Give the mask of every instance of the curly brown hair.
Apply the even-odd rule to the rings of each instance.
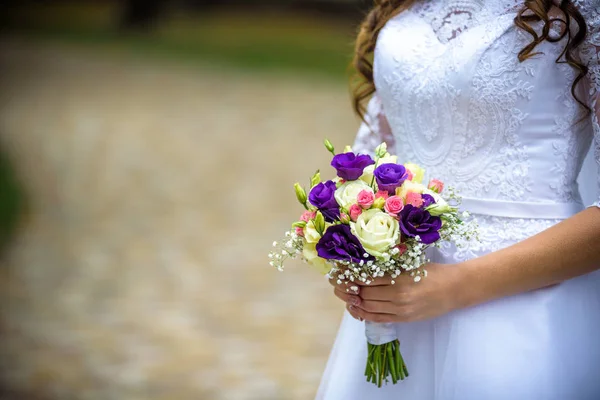
[[[558,4],[554,4],[554,0],[524,0],[524,4],[514,19],[515,25],[532,36],[532,41],[518,53],[518,58],[521,62],[540,53],[533,50],[543,41],[558,42],[566,36],[567,40],[564,48],[555,63],[566,63],[573,67],[578,73],[571,87],[571,92],[576,101],[590,112],[590,108],[577,96],[575,89],[580,80],[587,74],[588,68],[574,56],[575,49],[584,41],[587,34],[587,28],[585,20],[575,5],[569,0],[559,0]],[[378,36],[381,30],[390,19],[407,9],[413,4],[416,0],[375,0],[374,6],[361,23],[355,47],[355,53],[352,65],[355,72],[352,81],[353,109],[364,121],[364,115],[366,111],[366,101],[375,91],[373,76],[373,54]],[[563,24],[559,37],[552,37],[549,32],[553,23]],[[537,33],[529,23],[543,21],[541,34]],[[550,12],[553,7],[558,7],[563,17],[549,17]],[[573,22],[577,25],[576,34],[572,33]]]

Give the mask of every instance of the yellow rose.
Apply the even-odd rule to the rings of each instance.
[[[363,190],[374,192],[369,185],[361,180],[355,181],[350,181],[343,184],[335,191],[335,198],[338,204],[342,207],[348,210],[352,204],[356,204],[358,194]]]
[[[359,240],[367,252],[376,257],[381,257],[383,253],[387,253],[391,247],[395,246],[399,237],[399,225],[398,220],[378,209],[372,209],[363,212],[358,218],[356,223],[351,223],[351,228],[352,232]]]
[[[407,164],[403,164],[406,169],[410,171],[413,176],[412,181],[412,182],[417,183],[422,183],[423,181],[424,176],[425,172],[424,169],[417,165],[413,163],[405,163]]]
[[[403,202],[406,198],[407,193],[412,192],[422,194],[426,188],[424,185],[407,180],[400,187],[396,189],[396,195],[403,199]]]
[[[359,179],[370,185],[373,180],[373,176],[375,168],[375,164],[366,167],[363,171],[363,175]],[[386,153],[384,157],[380,158],[378,162],[377,161],[377,166],[390,163],[397,164],[397,156]]]
[[[309,220],[311,221],[307,222],[306,226],[304,230],[304,236],[307,242],[310,243],[316,243],[320,240],[321,236],[316,229],[313,220]]]
[[[321,236],[317,230],[314,223],[314,220],[309,220],[311,221],[308,221],[304,229],[304,236],[305,240],[309,243],[317,243],[321,238]],[[330,223],[325,223],[325,231],[329,226],[333,225]]]
[[[303,255],[311,267],[319,272],[324,275],[330,272],[332,266],[324,259],[318,256],[315,243],[305,243],[303,249]]]

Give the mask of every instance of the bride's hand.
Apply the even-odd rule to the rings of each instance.
[[[462,307],[461,296],[467,288],[461,280],[460,264],[451,265],[429,264],[425,266],[429,276],[416,283],[408,274],[402,274],[394,280],[395,284],[391,285],[391,278],[387,277],[376,279],[368,285],[361,282],[337,285],[334,280],[330,280],[336,296],[345,302],[349,313],[356,319],[382,323],[395,322],[409,322],[433,318]],[[350,288],[357,288],[357,293]]]

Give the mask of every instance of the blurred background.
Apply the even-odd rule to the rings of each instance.
[[[327,136],[339,147],[352,142],[359,124],[350,107],[346,70],[357,25],[369,5],[367,0],[260,0],[0,1],[0,399],[45,400],[243,399],[278,400],[313,398],[343,311],[324,278],[297,262],[282,274],[267,265],[271,242],[279,238],[301,211],[291,184],[307,181],[317,167],[331,175],[322,141]]]

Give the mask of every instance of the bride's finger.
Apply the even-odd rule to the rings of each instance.
[[[392,285],[392,280],[394,285],[403,284],[409,282],[413,283],[413,280],[408,273],[403,273],[395,278],[390,277],[392,276],[387,275],[383,277],[378,277],[371,280],[369,284],[360,281],[356,281],[357,284],[362,287],[369,286],[381,286]]]
[[[359,294],[360,290],[360,287],[354,282],[348,281],[344,281],[340,283],[339,284],[335,278],[328,280],[330,284],[339,290],[346,293],[353,294]]]
[[[378,277],[371,280],[370,279],[368,285],[366,282],[356,281],[357,284],[362,287],[367,286],[380,286],[391,285],[392,278],[389,276],[386,276],[382,277]]]
[[[375,301],[363,300],[357,307],[361,309],[370,313],[377,314],[391,314],[395,315],[399,307],[390,302],[386,301]]]
[[[393,301],[397,299],[398,295],[398,288],[394,285],[388,285],[386,286],[362,286],[360,289],[360,297],[364,300],[387,301]]]
[[[348,304],[346,305],[346,309],[348,312],[353,318],[362,322],[364,319],[358,315],[355,308],[352,308],[354,307]]]
[[[380,323],[386,323],[397,322],[397,316],[393,314],[373,313],[369,312],[358,307],[349,305],[347,307],[349,311],[354,318],[359,319],[363,319],[367,321],[375,322]]]
[[[352,305],[358,305],[362,302],[361,301],[360,297],[343,292],[335,288],[334,290],[334,294],[340,299],[345,302]]]

